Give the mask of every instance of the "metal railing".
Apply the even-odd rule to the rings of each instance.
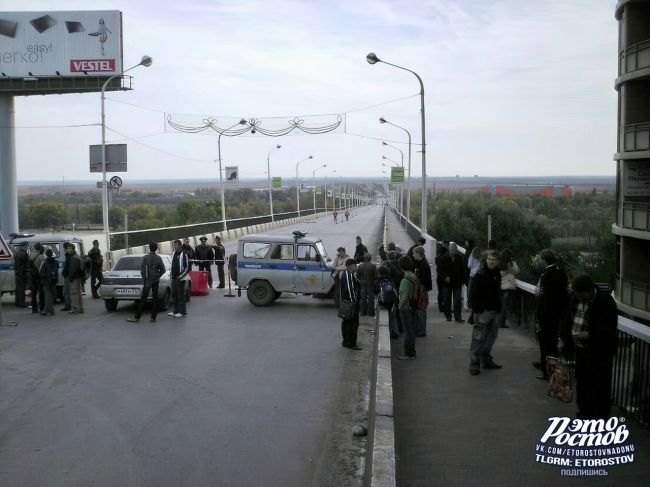
[[[633,72],[641,69],[650,67],[650,40],[647,40],[628,47],[619,53],[619,76],[625,74]]]

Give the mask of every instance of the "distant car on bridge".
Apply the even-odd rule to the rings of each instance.
[[[113,269],[104,272],[100,292],[107,311],[116,311],[119,301],[135,301],[140,299],[144,283],[140,270],[145,253],[120,256]],[[159,312],[167,309],[171,302],[171,257],[167,255],[161,255],[165,268],[165,272],[160,280],[158,294],[159,298],[158,305]],[[186,301],[190,302],[191,290],[191,280],[186,287]],[[149,303],[152,299],[151,292],[146,299]]]
[[[246,290],[249,301],[256,306],[268,306],[284,292],[288,292],[332,298],[334,294],[334,281],[331,268],[327,266],[330,261],[322,241],[316,238],[308,237],[303,232],[294,232],[291,236],[255,234],[241,237],[239,241],[237,255],[230,258],[229,265],[231,276],[237,284],[240,296],[242,290]]]

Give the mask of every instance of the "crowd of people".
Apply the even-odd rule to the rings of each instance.
[[[563,356],[575,365],[577,417],[585,419],[609,418],[611,403],[611,387],[613,359],[616,349],[617,310],[613,298],[598,287],[588,275],[579,276],[570,283],[553,250],[543,249],[538,256],[544,267],[536,289],[537,301],[537,334],[541,358],[532,365],[540,371],[539,379],[549,381],[547,358]],[[414,360],[416,356],[416,338],[426,336],[428,296],[432,288],[432,272],[424,250],[425,239],[421,238],[405,253],[392,242],[377,250],[382,263],[377,267],[358,236],[353,259],[347,255],[345,248],[340,246],[332,267],[337,283],[338,312],[341,319],[342,345],[353,350],[361,350],[356,341],[360,315],[374,316],[376,302],[388,312],[390,337],[396,339],[403,335],[403,353],[398,355],[398,360]],[[463,300],[466,295],[466,310],[470,312],[467,321],[472,327],[469,351],[469,374],[476,377],[485,369],[499,370],[503,366],[494,359],[493,352],[499,329],[511,326],[510,316],[515,299],[519,269],[509,249],[496,250],[496,242],[491,241],[485,251],[466,241],[464,255],[454,242],[443,245],[435,258],[438,308],[448,321],[463,323]]]

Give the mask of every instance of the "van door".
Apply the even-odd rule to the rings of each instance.
[[[316,248],[313,244],[296,244],[296,253],[294,277],[295,288],[296,292],[311,293],[322,293],[324,290],[324,273],[329,277],[329,270],[324,266],[320,256]]]

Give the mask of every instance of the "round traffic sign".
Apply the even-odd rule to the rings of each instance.
[[[118,176],[114,176],[110,179],[109,183],[111,188],[114,189],[119,189],[122,185],[122,179]]]

